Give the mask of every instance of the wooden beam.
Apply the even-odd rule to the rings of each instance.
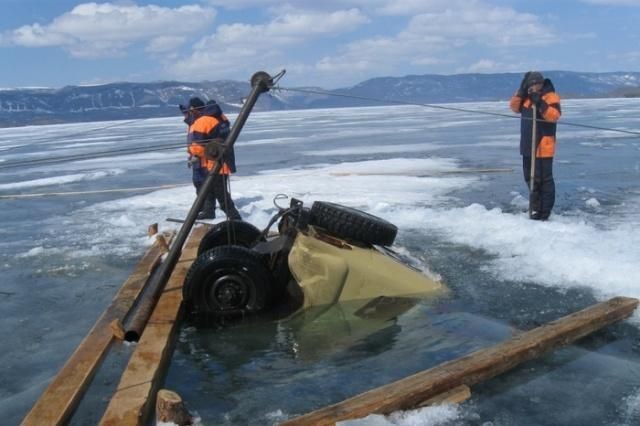
[[[194,229],[155,307],[115,392],[101,420],[100,425],[113,426],[146,425],[150,415],[155,407],[156,394],[161,385],[172,354],[181,314],[182,294],[182,287],[187,271],[196,257],[199,242],[208,228],[200,226]]]
[[[600,303],[527,332],[521,333],[502,343],[445,363],[408,377],[350,398],[344,401],[287,421],[281,425],[332,425],[342,420],[364,417],[372,413],[387,414],[395,411],[411,409],[432,397],[444,393],[461,385],[471,386],[505,372],[521,363],[537,357],[557,347],[569,344],[599,329],[628,317],[638,305],[638,299],[617,297],[605,302]]]
[[[78,404],[82,396],[102,361],[113,338],[113,332],[110,324],[114,321],[122,322],[130,310],[145,284],[151,273],[160,260],[164,250],[157,241],[148,250],[115,296],[111,303],[95,323],[93,327],[43,393],[22,422],[23,426],[57,425],[66,423]]]
[[[194,420],[193,416],[189,412],[186,408],[182,399],[176,392],[166,389],[162,389],[157,392],[156,409],[156,422],[171,423],[181,426],[192,425]]]

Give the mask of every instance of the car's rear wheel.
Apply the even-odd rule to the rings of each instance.
[[[203,237],[198,248],[198,256],[208,250],[225,245],[235,245],[249,248],[259,241],[265,238],[261,238],[261,231],[250,223],[239,220],[231,220],[218,223],[211,228]]]
[[[207,251],[200,255],[192,265],[187,274],[183,288],[183,298],[194,314],[211,314],[218,316],[259,313],[271,305],[273,293],[273,281],[272,274],[260,258],[258,254],[246,248],[238,246],[221,246]]]
[[[381,218],[353,208],[333,203],[321,201],[315,201],[311,208],[311,218],[310,223],[318,226],[339,237],[359,241],[365,243],[386,246],[392,245],[396,237],[398,228],[389,222]]]

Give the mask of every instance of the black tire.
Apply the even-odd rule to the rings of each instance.
[[[264,310],[271,305],[273,294],[273,280],[271,272],[261,260],[258,254],[246,248],[238,246],[221,246],[205,252],[197,258],[187,273],[183,288],[183,299],[195,314],[210,314],[217,316],[254,314]]]
[[[318,226],[339,237],[376,245],[388,246],[392,245],[397,234],[397,227],[384,219],[377,217],[356,209],[324,201],[315,201],[311,208],[311,216],[310,223]]]
[[[203,237],[198,248],[198,255],[216,247],[228,245],[235,245],[249,248],[259,241],[261,231],[253,225],[247,222],[239,220],[232,220],[218,223],[211,228]],[[229,236],[231,239],[229,242]]]

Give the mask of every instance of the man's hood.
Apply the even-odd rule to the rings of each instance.
[[[555,92],[555,88],[553,84],[550,79],[546,78],[545,77],[542,89],[542,93],[544,93]]]
[[[203,111],[203,115],[212,116],[218,118],[222,115],[222,111],[220,106],[214,101],[209,101],[204,107]]]

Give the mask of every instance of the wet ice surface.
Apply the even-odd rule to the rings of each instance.
[[[551,221],[543,224],[526,219],[527,191],[521,175],[518,151],[518,120],[414,107],[382,107],[252,114],[236,146],[239,170],[232,182],[233,196],[244,218],[263,228],[274,211],[272,197],[281,192],[305,201],[326,200],[360,208],[395,223],[400,229],[395,247],[440,276],[452,291],[445,300],[417,305],[383,330],[357,334],[372,324],[317,324],[309,331],[287,323],[260,324],[215,332],[183,328],[166,384],[181,394],[202,417],[202,424],[275,423],[506,338],[513,328],[529,329],[615,295],[640,297],[640,230],[640,138],[627,135],[559,125],[555,171],[558,198]],[[8,424],[18,423],[115,294],[151,240],[145,235],[148,224],[159,221],[162,230],[176,225],[162,221],[168,217],[184,217],[194,197],[183,149],[0,170],[0,194],[82,191],[185,183],[173,189],[146,192],[0,200],[0,315],[0,413]],[[394,417],[366,419],[371,424],[539,425],[544,424],[636,424],[640,418],[638,319],[639,315],[586,339],[579,346],[567,348],[472,389],[472,399],[460,406],[398,414]],[[119,127],[110,122],[0,129],[0,163],[183,142],[185,128],[179,118],[140,120]],[[564,121],[636,130],[640,129],[640,100],[583,100],[563,102]],[[99,421],[101,397],[95,396],[81,411],[77,424]],[[504,102],[457,105],[470,109],[506,113]],[[500,169],[492,173],[464,172],[470,169]],[[99,377],[104,387],[114,386],[112,378]],[[333,327],[344,331],[337,339]]]

